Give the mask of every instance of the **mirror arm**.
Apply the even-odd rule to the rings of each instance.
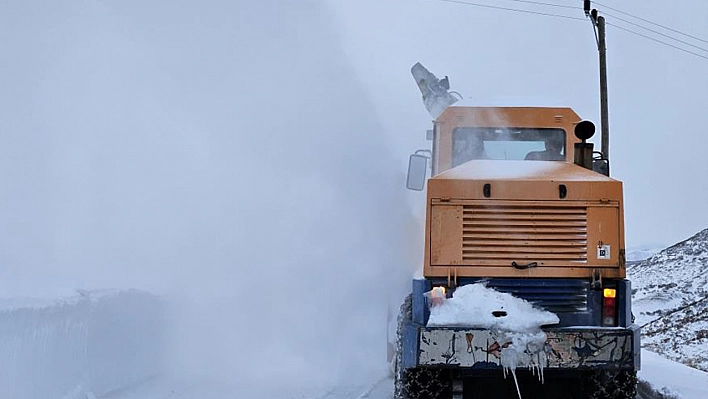
[[[420,149],[414,152],[415,155],[423,155],[430,159],[432,158],[432,154],[431,150],[424,149]]]

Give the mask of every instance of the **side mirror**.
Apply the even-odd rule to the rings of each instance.
[[[412,154],[409,159],[409,163],[408,170],[406,187],[411,190],[422,191],[424,188],[427,175],[428,161],[428,156],[417,154]]]
[[[597,159],[593,161],[593,171],[604,175],[609,177],[609,164],[608,160],[604,159]]]

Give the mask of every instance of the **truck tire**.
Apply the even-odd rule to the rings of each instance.
[[[412,297],[409,293],[401,306],[397,320],[397,326],[394,373],[394,399],[446,399],[451,398],[452,393],[450,375],[447,370],[431,368],[422,368],[402,369],[401,363],[403,340],[403,327],[405,323],[411,321],[412,317]]]
[[[620,371],[596,371],[588,372],[586,376],[584,386],[587,399],[634,399],[637,392],[637,378],[636,371],[633,370],[629,371],[624,370]]]

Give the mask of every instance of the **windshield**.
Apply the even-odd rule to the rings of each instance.
[[[518,160],[551,160],[560,161],[565,160],[565,131],[561,129],[533,128],[456,128],[453,132],[453,143],[452,166],[454,167],[470,160],[479,159]]]

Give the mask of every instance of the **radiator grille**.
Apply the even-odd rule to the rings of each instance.
[[[547,279],[527,279],[523,280],[505,279],[489,279],[486,285],[499,291],[508,293],[528,301],[539,307],[556,313],[577,312],[587,310],[588,294],[590,282],[583,280],[571,280],[565,279],[556,281]]]
[[[587,263],[587,208],[583,206],[558,206],[502,205],[491,206],[481,205],[464,205],[463,210],[463,241],[462,246],[463,264],[488,264],[509,265],[512,261],[521,262],[566,263]]]

